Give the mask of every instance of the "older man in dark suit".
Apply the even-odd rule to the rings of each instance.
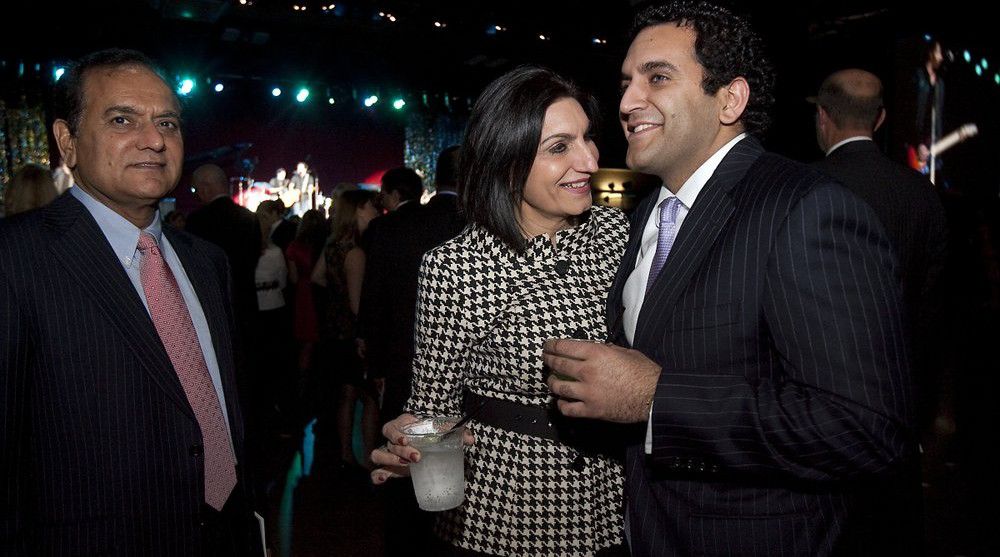
[[[869,485],[896,470],[912,448],[909,379],[891,247],[874,213],[853,194],[807,167],[765,152],[754,136],[767,126],[773,79],[758,37],[744,20],[710,3],[682,3],[651,7],[640,14],[622,70],[621,122],[628,141],[628,166],[660,177],[664,184],[634,212],[631,239],[608,301],[608,321],[620,346],[562,339],[546,343],[546,362],[554,372],[548,382],[564,415],[642,423],[642,432],[626,451],[626,520],[632,555],[801,555],[864,554],[874,550],[865,503]]]
[[[221,251],[207,242],[159,225],[157,201],[176,187],[184,155],[179,105],[171,89],[146,57],[136,51],[110,50],[88,55],[62,78],[63,92],[52,131],[77,185],[46,208],[0,222],[0,480],[4,503],[0,517],[0,555],[250,555],[261,550],[245,488],[243,427],[234,381],[236,362],[227,262]]]
[[[261,233],[255,215],[246,208],[236,204],[231,197],[229,180],[224,170],[215,164],[204,164],[195,169],[192,175],[192,185],[196,196],[203,205],[188,216],[185,231],[219,246],[225,253],[229,262],[237,320],[237,324],[245,324],[254,320],[258,311],[254,275],[257,263],[261,253]]]

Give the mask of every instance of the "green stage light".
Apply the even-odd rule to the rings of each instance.
[[[177,90],[178,94],[182,96],[186,96],[192,93],[196,85],[194,80],[190,78],[183,78],[180,82]]]

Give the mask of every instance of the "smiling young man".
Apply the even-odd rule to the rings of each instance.
[[[759,38],[742,18],[708,3],[681,2],[648,8],[638,16],[632,42],[622,66],[620,120],[628,142],[628,166],[660,177],[664,184],[634,211],[630,241],[608,301],[608,321],[619,346],[559,340],[547,342],[545,360],[554,372],[548,382],[564,415],[644,424],[645,436],[627,450],[626,519],[632,555],[797,555],[866,554],[879,550],[871,528],[871,484],[897,471],[912,448],[909,376],[891,247],[873,212],[851,193],[804,166],[766,152],[755,137],[766,129],[774,81]]]
[[[259,540],[244,487],[243,430],[234,377],[236,364],[227,265],[224,255],[214,246],[159,224],[158,201],[178,184],[183,158],[180,107],[172,91],[145,56],[135,51],[109,50],[87,55],[63,77],[53,134],[77,185],[45,208],[0,222],[0,487],[5,504],[0,515],[0,555],[249,555]]]

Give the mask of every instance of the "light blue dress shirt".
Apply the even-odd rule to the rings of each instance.
[[[158,210],[154,217],[152,223],[142,230],[117,213],[95,199],[80,187],[75,187],[70,189],[72,195],[82,203],[95,220],[108,241],[115,255],[121,263],[147,311],[149,310],[140,276],[140,266],[142,255],[138,248],[138,240],[141,232],[147,232],[155,238],[165,261],[175,278],[189,312],[226,422],[227,430],[229,429],[229,420],[219,367],[209,327],[202,307],[191,282],[167,237],[163,235]]]

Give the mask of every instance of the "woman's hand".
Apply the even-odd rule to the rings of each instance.
[[[409,464],[420,461],[420,454],[417,449],[409,445],[402,428],[420,419],[411,414],[405,413],[385,424],[382,431],[388,442],[383,446],[371,452],[371,461],[378,467],[370,473],[373,484],[380,485],[392,478],[406,477],[410,475],[409,470]],[[467,427],[463,433],[463,444],[468,445],[474,444],[474,437]]]
[[[416,416],[405,413],[383,426],[382,432],[389,442],[371,452],[371,460],[378,467],[371,472],[372,483],[379,485],[393,478],[410,476],[408,467],[410,463],[419,461],[419,451],[407,445],[407,441],[402,431],[403,427],[418,420]]]

